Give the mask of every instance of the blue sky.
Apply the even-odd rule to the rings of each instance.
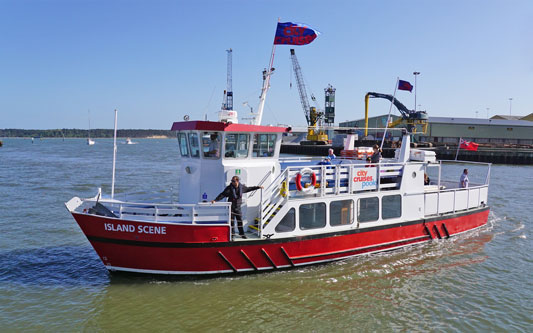
[[[89,109],[92,128],[113,128],[113,109],[119,109],[119,128],[169,129],[172,123],[188,115],[193,119],[216,119],[226,84],[226,49],[233,48],[233,87],[235,108],[242,117],[248,112],[245,101],[256,109],[259,100],[262,70],[268,65],[277,20],[306,23],[322,33],[311,45],[295,47],[308,87],[323,108],[323,90],[330,83],[337,89],[336,122],[362,118],[364,114],[364,94],[369,91],[392,93],[397,76],[414,84],[413,71],[418,71],[417,103],[432,116],[477,117],[498,114],[509,114],[509,98],[513,98],[512,114],[525,115],[533,112],[533,1],[452,0],[438,1],[168,1],[0,0],[0,128],[86,128]],[[274,65],[276,69],[266,103],[263,124],[305,125],[305,121],[294,79],[291,90],[290,46],[277,46]],[[376,115],[388,112],[389,104],[383,100],[371,100],[370,113]],[[402,91],[396,97],[410,108],[414,108],[414,94]]]

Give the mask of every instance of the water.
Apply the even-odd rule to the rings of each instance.
[[[129,329],[151,331],[319,331],[533,331],[533,268],[530,200],[532,196],[533,166],[492,166],[489,200],[492,209],[487,227],[451,239],[383,254],[360,257],[329,264],[272,273],[210,278],[160,278],[109,274],[62,203],[74,196],[92,197],[99,187],[109,194],[112,165],[112,140],[97,140],[96,145],[88,147],[82,139],[52,139],[32,142],[28,139],[5,139],[0,152],[0,214],[0,331],[116,331]],[[162,191],[177,187],[177,145],[175,140],[138,140],[136,145],[118,144],[116,192]],[[470,179],[483,178],[476,168],[470,168]],[[458,179],[461,172],[458,166],[452,176]]]

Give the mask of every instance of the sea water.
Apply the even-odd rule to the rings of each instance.
[[[42,139],[5,139],[0,152],[0,331],[121,331],[125,330],[154,331],[257,331],[262,332],[307,331],[325,332],[340,331],[533,331],[533,259],[532,230],[533,166],[492,165],[489,198],[491,210],[487,226],[460,236],[386,253],[356,257],[334,263],[269,273],[207,278],[170,278],[109,274],[63,204],[74,196],[93,197],[100,186],[104,193],[110,193],[112,166],[112,140],[97,139],[94,146],[86,145],[85,139]],[[115,193],[155,191],[177,195],[178,143],[171,139],[139,139],[136,145],[118,144]],[[470,167],[471,182],[484,177],[482,169]],[[459,177],[462,170],[458,165],[449,177]]]

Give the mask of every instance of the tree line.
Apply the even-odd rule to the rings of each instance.
[[[44,130],[22,129],[0,129],[0,137],[31,137],[54,138],[87,138],[89,133],[87,129],[48,129]],[[167,130],[141,129],[122,129],[117,131],[117,137],[143,138],[156,137],[162,136],[172,138],[176,136],[175,132]],[[91,129],[90,134],[91,138],[113,138],[114,134],[114,129]]]

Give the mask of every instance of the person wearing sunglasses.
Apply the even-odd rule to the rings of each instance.
[[[239,235],[246,240],[246,238],[243,227],[242,214],[241,210],[242,200],[242,195],[248,192],[263,188],[263,186],[254,186],[248,187],[244,184],[240,182],[240,178],[237,176],[233,176],[230,183],[211,203],[218,201],[226,197],[231,204],[231,225],[233,230],[233,221],[237,219],[237,226],[239,231]]]

